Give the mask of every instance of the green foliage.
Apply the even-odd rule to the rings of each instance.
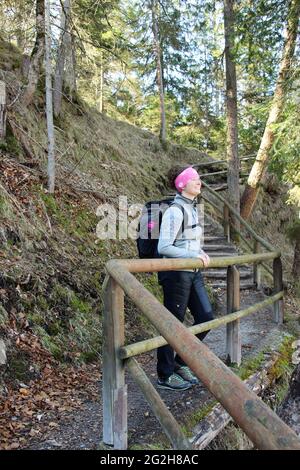
[[[300,152],[300,126],[299,105],[300,101],[299,86],[299,72],[296,68],[287,87],[289,87],[286,104],[280,121],[275,128],[276,137],[273,147],[269,170],[276,174],[279,180],[290,185],[289,196],[288,203],[300,207],[300,160],[299,156]],[[293,229],[290,227],[289,232],[292,238],[297,232],[297,221]]]
[[[258,150],[264,130],[270,107],[270,97],[263,97],[256,100],[247,100],[240,112],[238,128],[241,150],[241,155],[250,155],[255,154]]]
[[[299,157],[300,151],[300,127],[299,104],[293,95],[288,98],[280,123],[275,127],[276,137],[273,148],[272,161],[271,159],[270,170],[276,173],[279,178],[284,182],[291,183],[295,186],[300,185],[300,161]],[[295,81],[295,85],[299,82]]]
[[[239,367],[234,365],[232,368],[235,373],[239,376],[241,380],[245,380],[246,379],[252,374],[258,370],[260,365],[264,362],[265,358],[265,351],[262,351],[254,357],[251,358],[242,363]]]
[[[213,309],[213,310],[217,307],[218,303],[218,296],[216,291],[217,290],[211,287],[211,286],[207,284],[206,286],[206,290],[211,304]]]
[[[32,302],[23,302],[23,306],[27,314],[26,316],[30,326],[40,339],[44,347],[50,351],[57,360],[68,360],[88,362],[99,358],[101,345],[101,334],[102,328],[99,310],[101,303],[97,309],[88,295],[84,298],[69,287],[56,282],[53,286],[47,297],[43,295],[37,295]]]
[[[288,227],[287,232],[288,236],[291,241],[300,241],[300,218],[293,223],[293,224]]]
[[[113,0],[102,2],[100,8],[98,3],[87,0],[78,0],[72,4],[72,21],[76,26],[73,31],[77,66],[77,83],[79,94],[90,106],[99,109],[102,99],[104,112],[117,119],[127,120],[132,123],[158,133],[159,127],[159,103],[156,79],[156,62],[153,45],[151,2],[140,2],[136,0]],[[226,137],[224,87],[223,46],[224,35],[222,2],[212,2],[208,0],[187,3],[154,0],[158,19],[159,38],[165,92],[168,137],[182,144],[206,150],[216,155],[224,155]],[[283,42],[283,26],[288,12],[288,2],[254,0],[235,4],[235,47],[233,54],[237,66],[240,145],[241,154],[251,154],[257,150],[264,127],[267,109],[274,89]],[[22,56],[13,44],[17,43],[22,53],[30,51],[34,43],[34,11],[29,0],[22,2],[11,0],[10,9],[0,6],[2,36],[0,43],[0,68],[8,71],[21,66]],[[291,113],[287,111],[276,147],[279,158],[274,159],[278,173],[292,172],[297,175],[297,150],[288,145],[292,132],[295,138],[299,133],[294,119],[288,117]],[[15,142],[8,137],[7,141],[1,144],[2,148],[20,154]],[[57,52],[57,40],[55,31],[53,55]],[[62,125],[66,121],[64,116],[56,123]],[[39,85],[44,89],[44,81],[40,76]],[[44,106],[43,100],[39,100],[36,106]],[[20,20],[26,17],[26,24]]]
[[[159,95],[149,95],[146,99],[144,109],[140,112],[138,117],[136,121],[141,127],[146,129],[158,135],[160,126],[159,99]],[[165,106],[167,118],[167,133],[168,135],[172,134],[173,129],[175,128],[180,117],[179,114],[179,103],[177,102],[175,97],[170,94],[166,94],[165,99]]]
[[[284,339],[279,349],[279,359],[275,362],[270,371],[270,376],[276,380],[282,377],[285,378],[290,375],[293,369],[293,365],[291,361],[292,356],[294,352],[292,345],[296,337],[289,335],[284,338]]]
[[[66,200],[58,201],[54,195],[42,192],[39,193],[46,207],[48,215],[68,233],[80,237],[86,237],[93,232],[94,234],[97,223],[97,219],[96,214],[85,208],[76,207]],[[87,248],[83,247],[83,251]]]
[[[20,156],[22,153],[22,148],[20,144],[11,131],[10,126],[7,126],[7,129],[5,141],[0,141],[0,150],[3,150],[14,156]]]
[[[11,42],[3,40],[3,37],[0,37],[0,69],[5,70],[12,70],[19,69],[21,63],[21,59],[20,54],[17,48]],[[3,18],[4,16],[0,10],[0,14]],[[3,35],[3,29],[0,34]],[[2,6],[1,4],[0,8],[1,10]]]
[[[207,403],[205,403],[202,407],[197,410],[193,411],[192,415],[190,415],[186,421],[186,424],[182,426],[182,430],[184,434],[188,437],[192,437],[192,432],[194,427],[210,413],[214,407],[215,406],[216,406],[218,402],[216,400],[212,400]]]
[[[82,314],[87,314],[91,313],[91,305],[87,302],[80,299],[73,293],[72,293],[70,301],[70,307],[74,310]]]
[[[8,320],[8,314],[7,312],[1,304],[0,305],[0,327],[5,325]]]
[[[153,443],[146,443],[142,445],[143,444],[135,444],[129,447],[129,450],[160,450],[162,451],[167,449],[171,449],[170,444],[169,442],[155,442]],[[164,439],[165,440],[163,435],[162,439]]]
[[[43,201],[46,207],[47,212],[48,212],[51,217],[55,218],[55,220],[63,225],[67,224],[67,220],[65,216],[59,206],[54,195],[42,192],[40,194]]]
[[[8,355],[8,360],[10,367],[8,373],[13,376],[13,378],[21,382],[26,382],[28,378],[29,374],[29,369],[30,363],[26,353],[24,353],[16,351],[17,352],[14,352],[10,355]]]

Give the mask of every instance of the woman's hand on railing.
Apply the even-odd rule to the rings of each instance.
[[[204,267],[207,267],[208,266],[210,262],[210,257],[205,253],[201,253],[203,254],[199,254],[198,257],[199,258],[203,261]]]

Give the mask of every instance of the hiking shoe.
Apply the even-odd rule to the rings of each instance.
[[[197,378],[188,366],[181,366],[176,369],[176,374],[180,376],[183,380],[191,384],[191,385],[195,385],[200,383],[198,378]]]
[[[184,390],[191,388],[192,384],[183,379],[182,377],[175,373],[172,374],[172,375],[165,379],[160,379],[160,377],[157,381],[158,388],[164,389],[177,390],[177,391]]]

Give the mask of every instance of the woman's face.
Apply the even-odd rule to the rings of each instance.
[[[199,176],[189,180],[189,181],[186,185],[182,192],[183,192],[191,196],[195,197],[199,195],[201,191],[201,181]]]

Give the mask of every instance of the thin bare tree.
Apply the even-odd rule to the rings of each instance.
[[[158,9],[158,4],[157,0],[151,0],[150,4],[152,17],[153,44],[156,61],[156,76],[157,84],[159,92],[160,106],[160,139],[163,145],[165,145],[167,137],[166,128],[165,97],[164,92],[163,76],[161,60],[161,49],[159,36],[158,17],[157,13]]]
[[[69,49],[67,52],[67,40],[66,38],[69,33],[70,23],[70,16],[71,0],[65,0],[62,5],[61,14],[61,20],[60,25],[61,33],[60,37],[58,50],[57,54],[56,67],[54,79],[54,91],[53,96],[54,112],[54,116],[57,117],[59,116],[61,109],[63,86],[64,77],[64,73],[66,58],[66,53],[72,53]]]
[[[224,0],[224,21],[225,43],[226,80],[226,98],[227,120],[227,144],[226,153],[228,174],[227,172],[228,195],[231,204],[239,213],[240,207],[239,171],[238,142],[238,128],[237,105],[237,89],[236,68],[233,54],[235,34],[235,27],[234,29],[235,17],[234,8],[235,0]],[[231,215],[231,228],[239,230],[239,221]],[[233,236],[235,236],[235,231],[233,230]]]
[[[27,106],[32,102],[37,87],[38,81],[40,77],[40,72],[43,58],[44,54],[45,40],[45,5],[44,0],[36,0],[36,35],[35,44],[32,51],[29,64],[27,76],[28,83],[21,97],[22,103]]]
[[[50,16],[50,0],[44,0],[45,10],[45,61],[46,83],[46,112],[47,124],[48,146],[48,189],[49,193],[54,193],[55,185],[55,140],[54,135],[53,112],[52,85],[52,77],[51,54],[51,39]]]
[[[7,112],[6,105],[6,85],[4,81],[0,81],[0,141],[5,139],[6,135],[6,110]]]

